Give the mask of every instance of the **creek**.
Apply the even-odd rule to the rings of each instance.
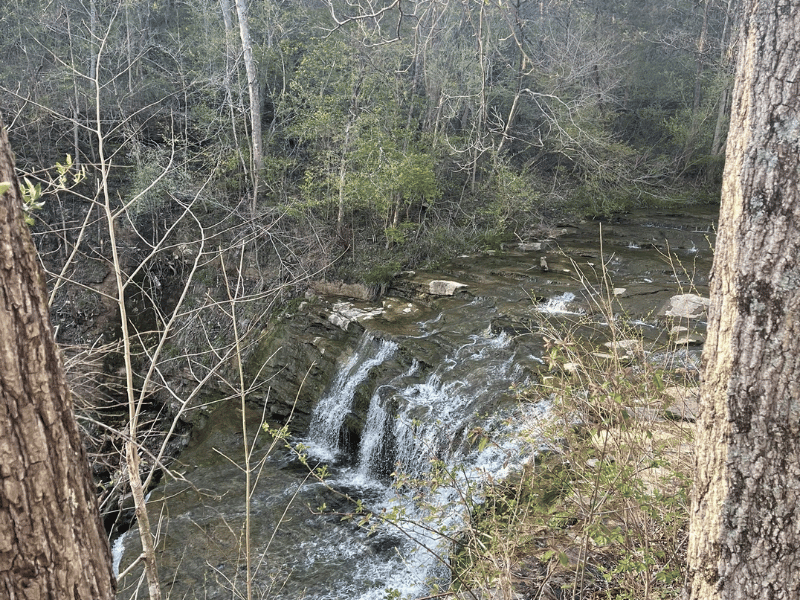
[[[501,479],[536,453],[539,442],[516,434],[547,414],[547,402],[527,406],[516,401],[513,387],[534,383],[543,365],[542,322],[588,322],[587,334],[602,337],[605,317],[594,309],[597,294],[612,293],[617,317],[651,343],[663,342],[652,360],[680,360],[686,368],[697,368],[701,346],[670,347],[659,309],[671,296],[690,291],[707,297],[716,207],[693,207],[684,212],[638,211],[599,226],[596,222],[560,226],[540,239],[454,259],[434,272],[403,274],[377,304],[330,298],[318,299],[349,333],[351,342],[336,360],[336,370],[310,414],[307,430],[287,440],[304,455],[306,464],[281,444],[267,455],[271,439],[259,429],[266,413],[255,403],[248,404],[246,417],[254,464],[263,459],[251,498],[251,567],[256,598],[297,599],[385,598],[387,589],[398,590],[403,598],[419,598],[448,583],[448,536],[457,536],[463,520],[464,496],[480,497],[480,487],[487,478]],[[242,416],[237,403],[217,408],[203,427],[196,429],[179,462],[182,480],[167,478],[150,495],[151,522],[159,522],[159,570],[164,590],[173,598],[241,598],[244,588],[244,495]],[[349,498],[359,501],[365,512],[395,517],[393,523],[358,528],[358,518],[341,518],[355,509]],[[126,534],[114,546],[123,568],[138,554],[136,535]],[[147,594],[136,570],[120,584],[120,600]],[[309,474],[309,466],[328,470],[324,485]],[[703,338],[703,318],[694,321],[692,334]],[[464,286],[442,292],[441,281],[458,282]],[[612,284],[603,287],[603,264]],[[431,487],[431,478],[443,484]]]

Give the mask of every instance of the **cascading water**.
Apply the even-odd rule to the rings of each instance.
[[[307,437],[300,441],[308,448],[308,464],[328,464],[329,477],[324,484],[315,481],[293,453],[277,451],[263,460],[269,442],[261,437],[250,455],[260,476],[251,494],[250,538],[256,596],[273,600],[339,600],[343,598],[382,600],[388,587],[399,591],[404,600],[430,595],[431,582],[447,583],[448,572],[439,559],[446,560],[450,544],[436,531],[456,537],[464,522],[462,493],[479,493],[487,474],[497,479],[535,450],[536,442],[522,442],[508,431],[548,408],[542,403],[534,407],[507,401],[510,385],[522,383],[538,366],[543,349],[535,326],[541,318],[557,323],[587,311],[586,289],[565,269],[603,260],[616,287],[613,294],[627,316],[642,319],[641,326],[658,330],[651,316],[674,292],[672,272],[664,268],[663,254],[650,251],[660,243],[661,232],[649,227],[616,225],[603,231],[605,249],[613,248],[614,260],[606,260],[598,250],[596,224],[588,223],[581,231],[558,239],[566,257],[550,256],[552,270],[544,276],[538,268],[539,256],[524,252],[477,255],[452,260],[438,273],[419,273],[403,292],[405,298],[430,289],[428,279],[452,278],[466,283],[469,296],[439,297],[417,305],[421,316],[399,311],[392,317],[372,316],[369,327],[318,402]],[[223,402],[195,434],[174,472],[186,478],[166,476],[153,496],[151,522],[159,521],[158,570],[171,597],[212,600],[242,597],[245,481],[242,469],[242,416],[238,402]],[[706,247],[705,234],[669,227],[670,247],[690,254],[699,273],[708,273],[711,255],[693,250]],[[404,515],[393,524],[379,524],[371,535],[340,515],[354,510],[343,494],[361,500],[364,510],[377,515]],[[139,584],[139,565],[120,584],[119,600],[141,597],[147,584]],[[254,402],[245,408],[249,442],[259,430],[264,412]],[[124,570],[141,555],[136,535],[125,536]],[[450,485],[428,485],[439,473]],[[485,433],[491,444],[471,443]],[[697,349],[682,349],[688,355],[699,356]],[[667,216],[657,219],[668,224],[677,219]],[[648,224],[655,218],[649,211],[644,216]],[[384,308],[396,299],[385,298]]]
[[[377,340],[368,334],[364,334],[361,339],[358,346],[348,361],[338,373],[329,391],[319,402],[315,411],[309,428],[308,443],[317,454],[327,452],[325,458],[330,459],[342,450],[341,437],[341,429],[347,415],[351,409],[355,390],[364,382],[373,367],[381,364],[391,356],[397,348],[397,344],[389,341]]]
[[[546,301],[538,306],[537,310],[542,313],[558,315],[559,314],[583,314],[580,309],[577,310],[572,308],[572,304],[576,299],[576,295],[571,292],[565,292],[559,295],[551,297]]]
[[[403,373],[398,379],[378,388],[371,398],[365,426],[360,445],[358,459],[358,475],[361,480],[377,479],[390,473],[393,468],[394,458],[393,448],[394,444],[392,437],[394,432],[394,426],[391,411],[383,406],[391,400],[390,393],[395,392],[400,381],[412,379],[419,370],[419,363],[415,360],[407,372]]]
[[[497,404],[507,392],[510,384],[525,379],[517,366],[509,336],[486,331],[472,336],[426,376],[416,360],[411,366],[377,386],[371,397],[356,463],[335,472],[327,485],[348,490],[351,494],[368,496],[367,509],[378,514],[405,514],[403,521],[379,527],[374,536],[378,544],[382,539],[396,550],[376,560],[359,561],[357,569],[365,580],[373,583],[355,596],[365,600],[383,598],[385,589],[398,589],[405,599],[424,595],[433,581],[447,579],[444,563],[449,551],[447,536],[460,526],[465,489],[478,487],[487,472],[496,478],[508,469],[511,455],[518,461],[531,451],[519,449],[519,441],[509,437],[504,447],[502,440],[478,453],[468,441],[470,430],[482,422],[479,413],[497,409]],[[357,383],[345,383],[345,372],[362,382],[366,377],[365,373],[391,355],[390,344],[383,342],[374,356],[364,356],[368,346],[363,341],[315,412],[307,446],[312,454],[323,460],[336,453],[342,419],[328,416],[345,414],[351,407]],[[433,512],[422,508],[390,484],[398,477],[408,477],[424,486],[424,479],[434,461],[455,474],[448,485],[439,485],[424,504],[440,507]],[[498,432],[507,424],[497,416],[493,422],[481,424]]]

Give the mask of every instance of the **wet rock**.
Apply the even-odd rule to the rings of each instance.
[[[322,305],[314,305],[303,312],[282,319],[274,324],[261,339],[245,364],[246,375],[250,381],[248,400],[262,406],[266,403],[268,417],[284,422],[288,420],[291,430],[303,434],[307,429],[314,406],[333,377],[340,358],[352,345],[354,336],[364,330],[359,327],[350,327],[347,331],[330,320],[331,314]]]
[[[604,343],[604,346],[614,351],[621,351],[628,355],[639,354],[643,352],[643,348],[641,340],[635,339],[624,339],[626,340],[621,340]]]
[[[460,291],[468,287],[466,284],[460,283],[455,281],[441,280],[433,280],[429,282],[429,293],[433,295],[442,296],[451,296]]]
[[[393,321],[411,318],[415,318],[419,316],[423,313],[424,308],[418,304],[397,298],[386,297],[382,302],[383,308],[383,312],[382,317],[388,321]]]
[[[321,281],[314,282],[309,286],[311,291],[318,295],[324,296],[328,295],[349,297],[357,300],[370,301],[374,299],[375,295],[374,290],[362,284],[348,284],[341,282],[336,282]]]
[[[659,312],[659,315],[672,318],[697,320],[705,317],[710,303],[710,299],[694,294],[682,294],[671,297]]]
[[[518,244],[517,249],[522,252],[537,252],[542,250],[543,246],[542,242],[522,242]]]
[[[359,308],[348,302],[339,302],[334,305],[331,313],[328,318],[330,322],[340,328],[344,331],[348,331],[350,324],[355,323],[362,324],[362,322],[383,314],[383,308],[378,307],[365,309]]]
[[[672,338],[671,341],[675,346],[697,346],[701,345],[705,342],[705,338],[701,336],[694,334],[685,333]]]
[[[697,333],[684,326],[676,325],[670,328],[669,333],[671,343],[676,346],[695,346],[702,345],[705,341],[705,337]]]

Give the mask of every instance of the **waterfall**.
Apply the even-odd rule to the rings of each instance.
[[[390,403],[392,395],[403,383],[416,375],[419,370],[419,364],[415,359],[408,370],[388,383],[379,387],[374,393],[371,398],[358,456],[358,476],[361,481],[380,478],[389,475],[393,470],[396,457],[394,450],[394,425],[390,408],[383,405]]]
[[[450,542],[445,532],[454,533],[463,522],[465,490],[477,489],[487,473],[502,478],[504,470],[530,453],[531,449],[504,445],[502,430],[507,427],[497,404],[507,395],[510,383],[524,381],[509,334],[493,334],[489,329],[467,336],[460,345],[446,354],[433,369],[415,361],[399,370],[399,362],[382,369],[371,393],[357,452],[349,454],[353,464],[335,463],[327,485],[365,499],[366,508],[377,515],[400,510],[407,518],[391,525],[381,525],[371,538],[377,546],[391,551],[355,560],[350,579],[377,582],[352,596],[364,600],[383,598],[387,588],[400,590],[404,598],[426,595],[431,581],[446,582],[449,572],[441,561],[449,554]],[[364,335],[350,359],[341,367],[330,388],[315,408],[306,445],[316,459],[329,460],[342,454],[341,430],[354,407],[354,399],[374,368],[385,363],[394,355],[398,345]],[[441,507],[432,513],[400,489],[392,475],[425,481],[434,461],[455,473],[449,484],[433,486],[423,504]],[[491,430],[493,443],[479,451],[469,438],[471,429],[478,426]],[[439,335],[425,329],[431,323],[422,323],[419,338]],[[513,436],[508,436],[508,443],[520,444]]]
[[[412,384],[398,391],[395,397],[397,406],[392,435],[395,446],[396,469],[416,477],[424,474],[433,460],[450,462],[457,458],[460,462],[469,450],[468,435],[472,426],[478,424],[480,412],[507,391],[515,366],[513,353],[509,352],[510,338],[506,333],[495,336],[488,334],[472,335],[469,343],[462,345],[422,382]]]
[[[339,371],[329,391],[319,402],[314,412],[309,429],[308,446],[321,458],[330,460],[343,450],[341,442],[341,431],[347,415],[351,410],[355,394],[358,388],[367,378],[372,368],[383,363],[395,352],[397,345],[390,341],[378,340],[365,332],[349,360]]]

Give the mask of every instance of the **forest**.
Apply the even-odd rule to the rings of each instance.
[[[0,105],[21,170],[45,192],[44,209],[36,215],[38,234],[55,233],[68,247],[76,240],[86,207],[104,184],[133,227],[162,235],[177,207],[193,199],[231,226],[249,228],[256,248],[279,257],[284,280],[327,274],[338,279],[380,282],[387,271],[429,262],[463,248],[497,243],[568,215],[603,217],[633,207],[718,201],[728,117],[738,7],[733,0],[608,1],[574,0],[286,1],[138,0],[11,1],[1,9],[3,63],[0,67]],[[83,180],[68,191],[54,189],[54,169],[68,155]]]
[[[116,540],[136,521],[143,551],[130,568],[144,561],[150,597],[161,597],[153,544],[159,525],[148,522],[147,495],[165,474],[179,482],[170,462],[226,400],[244,415],[256,410],[273,442],[310,426],[313,410],[355,335],[306,303],[317,292],[375,301],[398,276],[474,252],[501,252],[507,244],[546,239],[550,230],[565,223],[605,222],[635,209],[681,210],[719,202],[742,8],[734,0],[245,0],[10,0],[1,6],[0,112],[16,157],[25,213],[47,280],[49,309],[91,461],[104,526]],[[242,426],[248,536],[251,491],[266,457],[250,458],[248,424]],[[249,539],[238,560],[246,562],[247,597],[252,597]]]

